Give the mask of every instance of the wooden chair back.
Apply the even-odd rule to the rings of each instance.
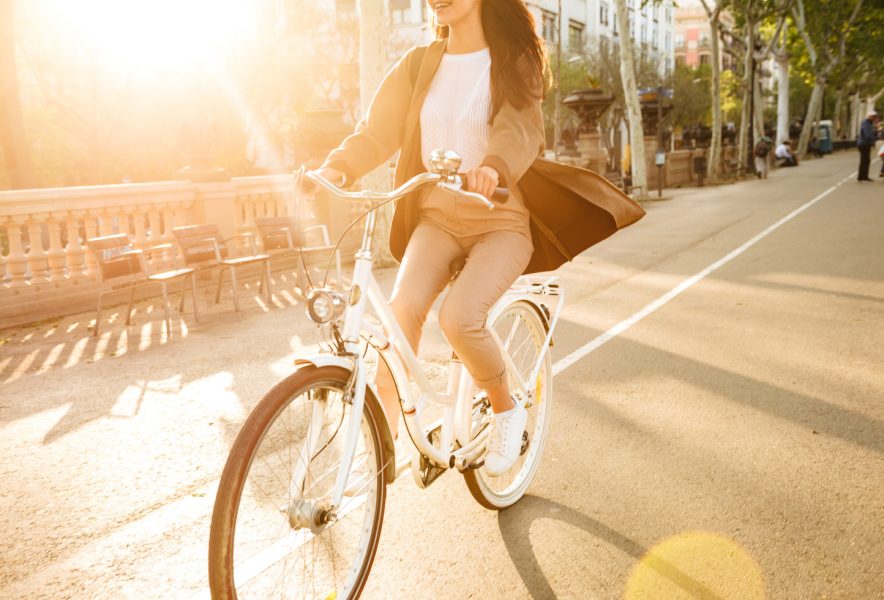
[[[297,249],[302,243],[299,219],[295,217],[280,216],[276,217],[259,217],[254,220],[264,251],[280,249]]]
[[[229,254],[226,244],[218,226],[214,224],[202,224],[177,227],[173,228],[173,234],[179,247],[184,265],[188,265],[210,262],[217,262],[226,258]]]
[[[131,279],[135,276],[147,276],[142,254],[134,248],[128,234],[115,234],[86,240],[87,247],[94,253],[99,269],[100,282],[104,283],[115,279],[119,280],[123,278]]]

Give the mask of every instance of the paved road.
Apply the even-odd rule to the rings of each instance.
[[[854,152],[775,172],[768,181],[676,192],[670,201],[652,203],[645,219],[560,270],[570,294],[553,355],[559,366],[551,435],[539,474],[528,495],[514,508],[495,514],[476,505],[457,475],[450,473],[423,492],[405,478],[391,487],[381,546],[366,596],[421,598],[884,598],[884,275],[884,182],[860,184],[847,177],[856,169]],[[82,335],[88,318],[74,318],[9,335],[0,353],[0,598],[188,598],[205,583],[205,548],[214,484],[230,442],[248,409],[313,336],[298,307],[281,298],[278,309],[253,308],[236,321],[222,308],[209,312],[204,324],[171,343],[145,327],[121,336],[120,328],[97,343]],[[441,355],[437,337],[430,333],[429,356]]]

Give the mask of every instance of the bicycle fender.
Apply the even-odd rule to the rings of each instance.
[[[352,372],[354,365],[351,359],[329,354],[323,354],[298,358],[294,361],[297,368],[313,367],[336,366]],[[388,421],[385,417],[381,426],[381,433],[387,459],[386,467],[384,471],[386,484],[393,483],[396,479],[396,468],[395,441],[390,430]],[[373,384],[365,382],[368,394],[365,401],[373,402],[377,405],[381,412],[386,417],[383,405],[379,400],[379,396]]]
[[[322,354],[309,357],[303,357],[297,358],[294,362],[296,366],[301,367],[311,365],[315,367],[337,366],[352,372],[353,366],[353,362],[349,359],[344,357],[327,354]]]

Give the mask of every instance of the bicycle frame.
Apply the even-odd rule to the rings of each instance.
[[[474,438],[472,428],[474,388],[470,375],[457,359],[451,361],[446,392],[441,393],[433,387],[389,307],[385,295],[373,274],[371,246],[376,224],[375,210],[371,210],[367,217],[360,249],[356,254],[353,278],[340,332],[343,350],[338,356],[349,360],[352,366],[352,391],[350,416],[346,429],[342,461],[335,485],[332,502],[334,507],[341,506],[360,431],[366,391],[366,370],[359,344],[363,338],[375,348],[390,370],[400,397],[400,404],[407,431],[418,452],[439,467],[466,469],[484,453],[490,430],[484,427]],[[521,300],[533,305],[546,326],[547,336],[529,377],[525,381],[520,377],[504,347],[504,342],[490,329],[509,370],[514,375],[511,382],[516,396],[526,401],[534,396],[532,384],[536,379],[552,340],[552,335],[565,299],[558,287],[558,277],[551,277],[543,281],[533,282],[521,277],[493,307],[489,317],[489,323],[512,301]],[[438,447],[430,442],[422,415],[428,401],[443,408]],[[543,308],[538,296],[559,296],[552,316]],[[381,322],[380,328],[365,319],[365,312],[369,304]],[[298,489],[305,474],[298,472],[292,483],[292,489]],[[308,434],[304,456],[310,456],[313,435]],[[411,386],[413,380],[420,392],[414,397]],[[437,175],[433,182],[442,185]],[[314,413],[313,422],[321,422]]]

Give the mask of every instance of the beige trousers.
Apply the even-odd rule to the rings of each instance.
[[[486,318],[491,307],[523,272],[531,257],[534,248],[528,234],[517,231],[504,230],[468,236],[457,236],[428,221],[421,221],[410,238],[395,283],[390,303],[393,313],[413,349],[417,352],[423,324],[434,301],[451,279],[451,264],[466,260],[461,272],[450,288],[440,310],[439,321],[443,334],[480,388],[502,384],[505,373],[504,362],[495,343],[486,328]],[[384,397],[390,397],[384,391],[395,393],[395,386],[388,368],[382,361],[379,365],[376,384]]]

